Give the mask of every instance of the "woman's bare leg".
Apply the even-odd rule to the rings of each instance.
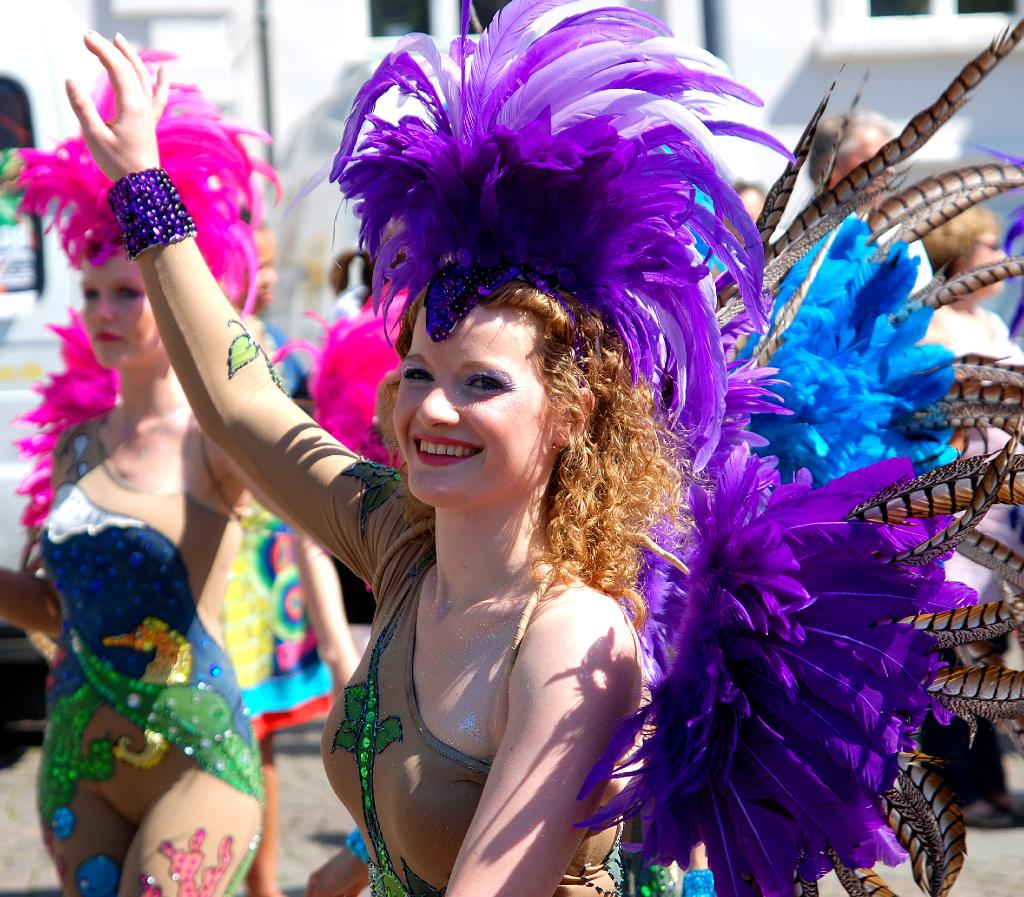
[[[43,822],[49,829],[47,840],[56,865],[64,897],[116,897],[121,883],[124,861],[136,831],[135,826],[122,816],[99,795],[80,787],[68,806],[59,808],[53,820]]]
[[[258,800],[239,791],[212,775],[196,768],[180,776],[149,810],[141,823],[125,858],[119,897],[228,897],[235,892],[251,861],[259,840],[261,808]]]
[[[260,747],[265,793],[264,818],[262,837],[253,862],[246,879],[249,897],[284,897],[278,884],[279,814],[279,780],[273,745],[273,733],[268,733],[260,742]]]

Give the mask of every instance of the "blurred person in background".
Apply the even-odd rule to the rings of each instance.
[[[762,210],[766,196],[765,190],[757,183],[740,180],[734,182],[733,186],[751,219],[756,221]]]
[[[832,114],[823,116],[815,132],[807,162],[809,172],[815,184],[833,187],[852,170],[875,155],[895,134],[894,126],[883,116],[870,110],[861,110],[843,114]]]
[[[977,735],[970,745],[967,724],[955,717],[948,726],[940,725],[930,716],[922,729],[922,749],[929,754],[951,759],[947,769],[952,787],[962,801],[965,823],[978,827],[1001,828],[1024,823],[1024,814],[1008,793],[996,731],[990,722],[979,718]],[[1024,352],[1011,340],[1007,326],[1000,316],[983,305],[1003,292],[1002,281],[967,295],[935,311],[924,342],[942,345],[958,356],[975,353],[1018,364],[1024,361]],[[949,279],[973,269],[1006,258],[1001,246],[1001,223],[995,214],[983,206],[973,206],[923,238],[932,267]],[[1002,597],[998,578],[988,569],[956,552],[946,563],[947,577],[967,584],[977,591],[980,602],[998,601]],[[1006,432],[990,427],[984,431],[960,431],[953,436],[954,443],[965,458],[1000,450],[1009,438]],[[1020,551],[1021,542],[1017,508],[996,504],[986,516],[986,533]],[[1006,636],[991,643],[993,649],[1001,653],[1007,649]],[[952,650],[945,652],[947,662],[957,663]]]
[[[370,299],[372,290],[373,264],[365,252],[354,249],[347,249],[336,255],[328,271],[328,279],[335,297],[335,301],[328,315],[328,321],[333,322],[343,318],[355,318]],[[359,275],[354,281],[352,275],[353,266],[358,264]]]
[[[57,638],[48,685],[48,724],[39,776],[38,805],[46,841],[66,897],[109,897],[130,892],[156,897],[200,889],[217,897],[234,893],[260,840],[262,787],[258,749],[218,622],[231,563],[241,541],[239,518],[248,498],[243,478],[229,458],[201,434],[162,344],[139,268],[128,257],[111,208],[125,199],[92,161],[80,136],[49,150],[24,150],[24,208],[39,216],[56,207],[54,224],[70,265],[81,270],[83,321],[59,329],[68,369],[40,387],[44,402],[24,419],[40,428],[21,445],[37,463],[23,486],[31,501],[24,522],[35,527],[46,577],[0,569],[0,613],[10,621]],[[248,153],[241,137],[250,130],[229,124],[195,88],[175,85],[164,98],[158,140],[167,169],[174,169],[204,230],[201,249],[226,291],[237,295],[251,276],[252,232],[241,211],[258,205],[254,175],[273,173]],[[104,77],[94,96],[101,115],[115,115],[113,91]],[[240,350],[259,359],[259,348],[250,342]],[[195,164],[196,145],[203,145],[203,165]],[[148,53],[149,65],[169,57]]]
[[[288,338],[284,331],[270,319],[269,314],[275,300],[278,275],[276,270],[277,242],[272,230],[264,224],[254,231],[254,238],[258,259],[258,270],[256,278],[255,299],[245,323],[264,348],[271,358],[275,358],[279,349],[284,345]],[[276,362],[278,373],[288,394],[296,398],[301,392],[307,371],[294,354],[289,354]]]
[[[873,157],[897,133],[889,120],[877,112],[862,109],[823,116],[819,122],[812,141],[807,161],[807,167],[815,192],[831,189],[856,168]],[[908,243],[908,255],[918,261],[918,273],[914,287],[918,290],[930,281],[933,273],[923,244],[919,241]]]
[[[1008,328],[1003,319],[984,304],[1002,293],[1005,284],[997,281],[936,310],[926,337],[926,342],[944,345],[957,355],[976,353],[1016,363],[1024,362],[1024,352],[1011,340]],[[996,215],[984,206],[975,206],[961,213],[955,218],[925,237],[924,242],[933,269],[944,274],[947,280],[978,267],[1005,259],[1001,239],[1002,226]]]
[[[359,655],[349,632],[339,580],[331,559],[311,538],[280,519],[253,499],[240,516],[243,534],[242,545],[231,568],[221,619],[226,648],[237,675],[259,745],[265,792],[263,835],[246,880],[249,897],[283,897],[278,884],[279,815],[279,778],[274,749],[274,733],[324,717],[358,663]],[[286,342],[285,334],[267,318],[275,301],[276,273],[276,241],[272,231],[263,224],[253,234],[258,260],[252,313],[243,320],[275,363],[275,368],[289,394],[299,400],[306,388],[306,371],[295,352],[278,357],[278,351]]]

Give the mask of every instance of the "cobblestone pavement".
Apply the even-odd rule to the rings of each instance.
[[[319,755],[319,727],[314,724],[278,734],[275,741],[282,780],[282,813],[280,863],[280,882],[288,897],[302,897],[306,876],[335,850],[351,827],[351,819],[337,801],[325,778]],[[34,804],[34,783],[39,761],[39,748],[35,747],[0,755],[0,897],[57,897],[56,878],[40,839]],[[1024,893],[1024,828],[1001,831],[970,830],[969,838],[970,854],[952,897],[1021,897]],[[906,865],[896,870],[884,870],[888,885],[902,897],[919,894]],[[1012,789],[1019,794],[1024,791],[1024,762],[1015,756],[1006,762]],[[826,879],[821,886],[821,897],[839,897],[845,893],[834,879]]]
[[[276,734],[275,743],[282,784],[280,879],[281,887],[289,897],[303,897],[307,875],[336,850],[352,826],[351,818],[340,805],[326,779],[320,759],[320,728],[317,723]],[[56,874],[42,845],[35,807],[35,780],[40,758],[40,748],[31,747],[21,751],[0,753],[0,897],[58,897]]]

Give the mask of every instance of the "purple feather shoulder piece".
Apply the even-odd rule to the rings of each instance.
[[[374,292],[386,307],[403,290],[412,298],[437,282],[438,323],[430,335],[440,340],[474,304],[477,296],[516,276],[552,291],[565,290],[610,321],[625,341],[637,376],[672,389],[674,410],[699,444],[714,446],[724,406],[726,370],[706,258],[696,247],[698,239],[715,253],[739,287],[752,321],[766,322],[767,306],[760,290],[764,256],[757,234],[732,189],[718,147],[718,133],[741,134],[784,150],[768,136],[727,121],[730,105],[761,102],[748,90],[730,79],[715,57],[674,39],[660,21],[636,9],[589,2],[512,0],[476,42],[457,38],[445,55],[425,34],[404,37],[358,94],[330,173],[361,218],[361,243],[376,260]],[[379,99],[394,89],[412,110],[393,122],[373,114]],[[713,213],[698,198],[709,197]]]
[[[848,517],[857,504],[885,486],[913,474],[909,460],[885,461],[813,490],[808,475],[784,485],[770,460],[757,457],[740,443],[719,465],[714,486],[693,485],[690,498],[698,538],[688,558],[689,576],[671,570],[657,616],[671,621],[667,668],[652,686],[651,701],[619,730],[587,787],[617,775],[631,779],[624,791],[601,811],[600,824],[640,814],[645,822],[645,853],[652,858],[685,860],[694,845],[704,842],[720,897],[793,894],[794,870],[811,882],[832,868],[830,848],[852,869],[900,858],[879,799],[897,777],[897,752],[907,749],[931,702],[923,686],[938,669],[928,636],[896,620],[916,613],[943,611],[973,603],[976,595],[964,585],[945,581],[940,565],[900,566],[887,559],[929,537],[935,523],[916,521],[894,527]]]

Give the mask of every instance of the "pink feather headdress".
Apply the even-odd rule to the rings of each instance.
[[[62,342],[61,353],[64,369],[33,387],[42,399],[36,408],[15,418],[16,425],[36,428],[36,432],[15,442],[21,456],[33,464],[17,488],[17,493],[29,497],[21,517],[21,525],[31,529],[45,522],[52,500],[51,478],[53,454],[60,436],[69,428],[110,410],[115,404],[118,389],[117,372],[100,366],[96,359],[81,320],[73,310],[69,310],[71,319],[68,326],[48,325]]]
[[[254,300],[258,260],[251,232],[262,218],[263,204],[257,173],[280,189],[274,169],[248,152],[243,138],[270,139],[265,132],[225,120],[215,105],[194,86],[172,83],[167,104],[156,130],[162,165],[171,175],[198,227],[197,242],[203,256],[229,296],[240,298],[247,289],[246,305]],[[70,264],[78,269],[84,260],[99,266],[124,249],[107,197],[112,184],[94,162],[80,135],[59,143],[53,150],[22,149],[24,165],[19,183],[24,192],[22,210],[41,216],[52,210],[55,215],[50,226],[57,231]],[[117,374],[98,365],[79,317],[72,311],[69,326],[49,326],[61,338],[64,369],[35,387],[42,399],[36,408],[18,417],[15,424],[37,428],[35,433],[16,441],[22,457],[32,462],[32,467],[17,490],[29,499],[20,522],[30,528],[44,522],[52,500],[50,481],[53,451],[64,430],[113,408],[117,394]],[[109,121],[116,113],[114,93],[105,74],[92,92],[100,116]],[[152,73],[160,62],[174,58],[172,54],[143,50],[142,57]]]
[[[251,232],[262,218],[263,202],[256,175],[262,175],[279,190],[277,175],[267,163],[249,154],[243,138],[269,141],[267,133],[223,118],[218,108],[194,86],[172,82],[167,105],[156,128],[161,164],[169,173],[198,227],[197,243],[209,267],[229,296],[238,299],[248,287],[247,304],[253,300],[258,259]],[[53,150],[27,149],[20,151],[25,164],[19,183],[24,190],[23,211],[42,216],[53,207],[54,217],[51,227],[57,231],[70,264],[78,269],[84,259],[99,266],[124,248],[107,196],[112,184],[94,162],[80,135],[59,143]],[[115,96],[105,73],[92,93],[102,119],[109,120],[116,114]],[[152,73],[160,62],[175,58],[169,53],[143,50],[141,56]]]
[[[279,358],[297,349],[304,349],[313,357],[309,380],[309,392],[314,404],[314,415],[321,426],[354,451],[371,460],[386,464],[393,462],[374,422],[377,391],[382,381],[399,366],[400,360],[389,335],[395,334],[400,309],[404,303],[393,304],[387,328],[381,326],[382,316],[369,306],[352,319],[342,319],[330,325],[322,319],[323,333],[319,344],[303,341],[291,341],[284,346]]]

